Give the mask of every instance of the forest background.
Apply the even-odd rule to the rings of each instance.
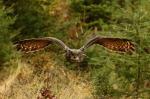
[[[0,90],[0,98],[5,99],[43,99],[47,97],[61,99],[135,99],[150,99],[150,0],[0,0]],[[127,54],[120,54],[106,50],[102,47],[96,46],[89,48],[87,52],[89,59],[87,59],[88,65],[81,68],[76,67],[76,64],[69,64],[64,61],[64,57],[61,50],[56,46],[53,45],[42,51],[28,54],[24,54],[20,52],[17,52],[13,45],[13,42],[27,38],[51,36],[61,39],[63,41],[72,48],[78,48],[83,45],[86,41],[94,35],[97,35],[109,37],[115,37],[131,39],[136,44],[136,52],[131,55]],[[46,92],[46,95],[41,94]]]

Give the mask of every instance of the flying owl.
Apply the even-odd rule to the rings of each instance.
[[[26,53],[37,51],[38,51],[52,44],[56,44],[62,48],[65,52],[65,56],[67,61],[71,62],[75,62],[78,63],[83,62],[84,58],[85,60],[86,53],[85,55],[85,50],[91,46],[97,44],[102,46],[106,48],[107,49],[117,52],[125,52],[123,53],[133,52],[135,50],[135,46],[132,41],[127,39],[121,38],[110,38],[106,37],[96,36],[97,37],[92,37],[94,38],[88,40],[81,48],[77,49],[72,49],[68,47],[65,43],[58,39],[53,37],[34,38],[22,40],[15,43],[15,48],[16,46],[17,50],[20,50]]]

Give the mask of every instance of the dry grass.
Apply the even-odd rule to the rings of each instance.
[[[70,70],[66,68],[62,65],[58,65],[55,61],[53,61],[52,55],[49,55],[49,53],[44,53],[46,54],[41,54],[37,56],[39,57],[33,56],[28,56],[29,58],[22,62],[18,63],[18,67],[13,74],[8,77],[3,83],[1,81],[0,90],[0,98],[5,99],[45,99],[44,96],[41,96],[41,89],[45,88],[51,91],[51,95],[53,95],[57,98],[55,99],[93,99],[92,92],[92,88],[90,83],[82,76],[82,77],[74,71]]]

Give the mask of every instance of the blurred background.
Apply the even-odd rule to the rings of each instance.
[[[0,0],[0,90],[0,98],[3,99],[150,99],[150,0]],[[88,65],[83,63],[83,68],[79,68],[74,64],[70,64],[65,61],[63,54],[59,47],[53,45],[44,50],[38,52],[25,54],[20,52],[17,52],[12,43],[19,40],[30,38],[52,36],[63,40],[70,48],[79,48],[90,38],[95,35],[99,35],[109,37],[127,38],[135,42],[136,50],[132,55],[126,54],[120,54],[106,50],[100,46],[93,46],[87,50],[88,60],[87,58]]]

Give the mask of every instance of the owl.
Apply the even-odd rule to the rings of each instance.
[[[130,53],[134,51],[135,50],[135,46],[133,42],[130,40],[123,38],[115,38],[107,37],[95,36],[87,41],[83,46],[78,49],[73,49],[68,47],[65,43],[58,39],[54,37],[50,37],[36,38],[26,39],[18,41],[14,43],[17,50],[20,50],[26,53],[38,51],[45,48],[50,45],[53,44],[55,44],[59,46],[63,49],[65,53],[65,57],[67,61],[71,62],[82,63],[86,56],[86,49],[87,49],[93,45],[100,45],[107,49],[111,50],[112,51],[126,53]]]

